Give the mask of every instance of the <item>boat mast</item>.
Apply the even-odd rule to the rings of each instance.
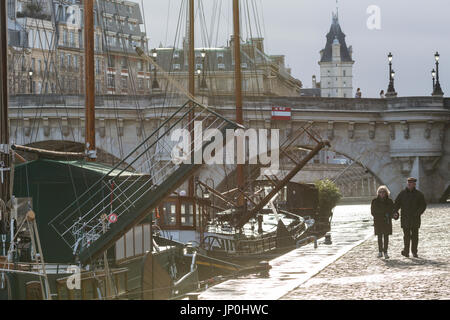
[[[239,4],[239,0],[233,0],[233,9],[234,31],[234,49],[235,71],[235,85],[236,107],[236,122],[241,125],[243,125],[242,94],[241,61],[240,38],[240,19]],[[243,191],[245,187],[244,165],[238,163],[237,168],[237,185],[239,189]],[[241,207],[245,205],[245,200],[243,195],[239,195],[238,203]]]
[[[189,47],[188,60],[188,74],[189,92],[192,97],[195,97],[195,40],[194,33],[195,29],[194,24],[194,0],[189,0],[188,17],[188,30],[189,41],[188,49]],[[189,130],[191,133],[191,141],[194,142],[194,125],[193,121],[195,116],[194,111],[189,112]],[[189,178],[188,187],[188,193],[189,197],[193,197],[195,188],[194,183],[194,178],[193,176]],[[191,102],[191,108],[193,108],[193,102]]]
[[[0,200],[6,205],[10,198],[10,176],[9,137],[8,112],[8,78],[7,74],[8,70],[7,57],[8,44],[7,39],[8,32],[7,19],[7,1],[0,1],[0,77],[1,81],[0,90],[0,141]],[[0,212],[7,208],[0,206]],[[4,219],[5,212],[3,212],[2,219]]]
[[[94,56],[94,12],[93,8],[94,0],[84,0],[84,28],[85,64],[85,125],[86,129],[85,136],[85,141],[88,159],[88,161],[95,161],[96,157],[95,123],[95,74],[94,65],[95,61]]]

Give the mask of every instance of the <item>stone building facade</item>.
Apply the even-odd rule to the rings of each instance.
[[[285,55],[268,55],[264,49],[264,38],[253,38],[241,44],[241,51],[242,89],[245,96],[299,96],[302,83],[291,75],[291,70],[285,66]],[[227,46],[216,48],[195,48],[196,92],[202,94],[233,95],[235,86],[234,40],[232,36]],[[170,76],[187,88],[188,84],[188,45],[185,40],[183,48],[156,48],[156,63],[171,75]],[[156,74],[157,85],[154,89],[165,88],[167,79]]]
[[[10,45],[9,56],[10,94],[28,94],[32,93],[51,94],[84,94],[84,51],[83,6],[81,0],[8,0]],[[97,94],[148,94],[150,73],[145,71],[149,70],[148,64],[135,53],[134,46],[138,45],[147,50],[147,36],[141,29],[143,21],[139,3],[127,1],[97,0],[94,5],[94,25],[96,90]],[[147,76],[147,83],[135,80]],[[137,89],[131,84],[138,81]],[[120,68],[110,67],[120,65]]]

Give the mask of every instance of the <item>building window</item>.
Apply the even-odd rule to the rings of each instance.
[[[107,45],[111,47],[114,46],[115,46],[116,40],[116,38],[114,37],[108,36],[107,39]]]
[[[75,47],[75,37],[74,32],[70,32],[70,45],[71,47]]]
[[[168,202],[163,204],[163,216],[164,222],[163,224],[167,226],[172,226],[176,225],[176,203]]]
[[[72,68],[72,56],[69,54],[67,57],[67,61],[68,69],[71,70]]]
[[[68,34],[67,30],[64,30],[63,33],[63,44],[64,46],[68,46]]]
[[[26,93],[27,83],[25,80],[22,80],[20,84],[20,92],[22,93]]]
[[[64,53],[61,53],[60,58],[60,68],[64,69],[65,67],[65,60]]]
[[[77,71],[79,70],[79,60],[77,55],[74,55],[73,58],[74,66],[74,70]]]
[[[98,51],[100,50],[100,35],[96,34],[95,39],[95,50]]]
[[[79,48],[83,48],[83,35],[81,29],[78,33],[79,44]]]
[[[114,57],[108,56],[108,67],[110,68],[114,68],[115,66],[115,61]]]
[[[124,76],[122,76],[121,79],[121,86],[122,90],[127,90],[128,88],[128,77]]]
[[[193,204],[189,203],[182,203],[181,206],[181,224],[184,226],[193,226],[194,224],[193,208]]]
[[[346,74],[346,70],[343,70],[343,75],[345,78]]]
[[[144,90],[144,79],[140,78],[138,81],[138,89],[140,90]]]
[[[114,88],[115,86],[115,75],[109,74],[108,75],[107,82],[108,88]]]
[[[142,73],[143,69],[143,63],[140,59],[138,62],[137,60],[137,65],[138,71],[141,71]]]
[[[101,82],[100,80],[96,80],[95,85],[96,89],[96,93],[99,94],[101,93]]]
[[[101,74],[101,61],[100,59],[96,59],[95,63],[95,67],[96,73],[97,75]]]

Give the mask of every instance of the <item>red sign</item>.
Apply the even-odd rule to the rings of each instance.
[[[118,220],[118,215],[114,213],[110,214],[108,217],[108,221],[113,224],[117,222]]]
[[[272,120],[291,120],[292,116],[291,108],[283,107],[272,107]]]

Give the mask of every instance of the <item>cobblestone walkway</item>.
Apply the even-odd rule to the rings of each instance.
[[[419,258],[404,258],[400,253],[403,247],[403,234],[399,221],[394,223],[394,234],[390,238],[390,246],[389,251],[390,259],[386,260],[377,258],[378,250],[377,241],[375,236],[355,248],[327,267],[297,288],[281,298],[283,300],[320,300],[325,299],[338,300],[394,300],[417,299],[429,300],[450,299],[450,205],[431,205],[423,215],[422,224],[419,235]]]

